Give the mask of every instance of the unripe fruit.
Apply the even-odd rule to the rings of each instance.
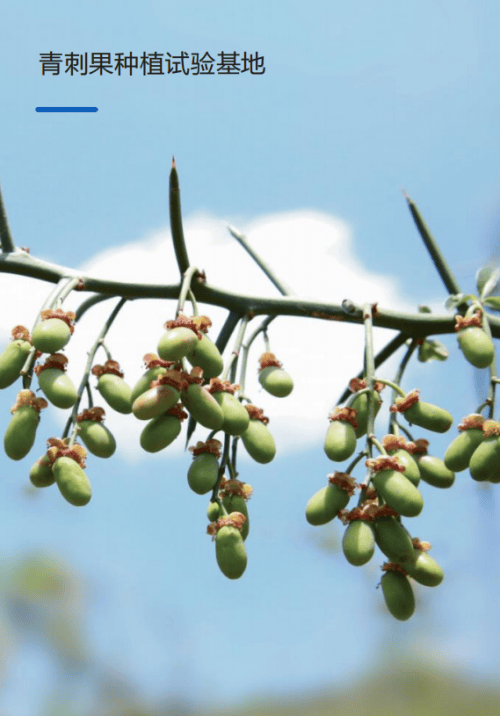
[[[241,435],[249,427],[250,418],[248,413],[242,403],[231,393],[223,391],[212,392],[213,397],[221,408],[223,415],[223,422],[221,428],[224,432],[230,435],[237,436]]]
[[[416,425],[435,432],[442,433],[446,432],[451,426],[453,422],[453,417],[449,412],[435,405],[418,400],[418,401],[405,410],[403,414],[409,423]]]
[[[31,348],[31,343],[21,339],[10,342],[0,356],[0,389],[6,388],[13,384],[18,378]]]
[[[355,566],[361,566],[369,562],[374,553],[375,547],[375,541],[373,531],[370,525],[366,520],[360,519],[353,520],[348,524],[344,533],[342,545],[344,554],[348,562]]]
[[[83,420],[78,422],[79,430],[79,436],[86,447],[92,454],[102,458],[108,458],[112,456],[116,449],[116,442],[114,437],[107,427],[102,424],[102,422],[94,420]]]
[[[424,455],[418,458],[418,462],[420,473],[422,480],[435,487],[442,488],[447,488],[452,486],[455,480],[455,474],[447,467],[443,461],[436,457],[428,455]]]
[[[219,463],[217,457],[209,452],[204,452],[199,454],[194,458],[187,475],[190,488],[196,493],[201,495],[206,493],[213,489],[218,477]]]
[[[420,471],[417,462],[407,450],[399,449],[400,450],[390,451],[387,453],[391,456],[396,457],[405,468],[404,472],[402,474],[416,487],[418,487],[420,480]]]
[[[162,360],[173,361],[178,361],[194,349],[199,340],[197,334],[189,328],[182,326],[178,326],[167,331],[160,339],[157,350],[159,356]]]
[[[73,383],[69,377],[64,371],[57,368],[48,368],[38,373],[38,382],[41,389],[44,394],[49,401],[58,408],[65,409],[73,406],[76,402],[78,398],[77,392]]]
[[[238,528],[231,526],[223,526],[218,531],[216,535],[216,557],[218,565],[224,575],[231,579],[237,579],[243,575],[247,565],[247,556],[243,539]]]
[[[55,483],[55,477],[52,470],[51,462],[48,456],[45,454],[35,462],[30,471],[29,476],[31,482],[35,487],[40,488],[47,487]]]
[[[198,339],[193,349],[186,354],[186,358],[193,367],[202,367],[204,379],[207,381],[211,378],[216,377],[222,372],[224,366],[222,357],[217,347],[203,332],[201,339]]]
[[[161,384],[148,390],[137,398],[132,405],[132,412],[139,420],[149,420],[161,415],[174,406],[178,401],[180,397],[180,392],[174,386],[167,384]]]
[[[493,344],[490,338],[481,327],[472,325],[459,330],[457,334],[457,339],[460,347],[467,361],[477,368],[482,369],[489,367],[493,361],[495,353]]]
[[[249,533],[249,525],[250,525],[247,505],[245,498],[239,495],[233,494],[231,495],[226,495],[223,499],[223,504],[226,510],[230,514],[233,512],[238,512],[242,514],[246,517],[246,520],[242,526],[241,533],[243,540],[246,540]]]
[[[32,333],[32,341],[34,346],[43,353],[47,353],[51,354],[57,352],[61,349],[69,342],[71,335],[71,330],[68,324],[64,321],[58,318],[49,318],[38,323],[35,327]]]
[[[411,537],[407,531],[399,521],[394,516],[385,516],[376,519],[372,524],[374,531],[376,543],[381,551],[388,557],[391,562],[401,562],[414,560],[414,549]]]
[[[181,422],[177,416],[166,414],[162,414],[149,421],[142,431],[140,438],[140,445],[146,451],[153,453],[163,450],[177,438],[181,431]]]
[[[63,456],[56,459],[52,469],[59,489],[64,498],[71,504],[75,506],[84,506],[90,501],[92,493],[90,482],[83,470],[77,462],[71,458]]]
[[[369,393],[362,393],[353,400],[351,407],[357,411],[356,420],[358,425],[355,431],[356,438],[359,438],[365,435],[367,431],[368,421],[368,403]],[[374,416],[376,417],[382,404],[378,391],[374,390],[372,393],[374,402],[375,403]]]
[[[381,470],[374,475],[373,480],[373,484],[377,492],[383,499],[387,505],[403,516],[412,517],[417,516],[422,511],[423,505],[423,498],[419,491],[402,473],[395,470],[388,469],[386,470]]]
[[[264,464],[268,463],[274,459],[276,452],[276,445],[273,437],[266,425],[258,419],[250,418],[248,428],[240,435],[245,448],[251,457],[259,463]]]
[[[207,517],[210,522],[214,522],[218,519],[220,515],[220,511],[219,506],[217,502],[210,501],[209,504],[207,511]]]
[[[203,426],[211,430],[217,430],[221,428],[224,420],[223,412],[218,403],[206,388],[196,383],[190,383],[187,389],[183,390],[181,399],[184,405],[191,414],[193,418]]]
[[[500,438],[494,435],[485,439],[476,449],[472,455],[469,466],[471,476],[477,481],[485,481],[498,482],[500,479]]]
[[[149,390],[151,382],[167,372],[167,368],[160,366],[156,366],[146,371],[142,377],[137,382],[131,392],[131,405],[141,395]]]
[[[112,373],[104,373],[98,378],[97,388],[104,399],[108,404],[112,408],[116,411],[123,414],[129,414],[132,412],[131,395],[131,389],[120,376]]]
[[[329,426],[325,437],[324,448],[326,454],[332,461],[342,461],[348,459],[355,452],[356,446],[356,436],[354,427],[349,422],[338,420],[333,420]]]
[[[267,392],[276,397],[286,397],[293,391],[293,381],[290,375],[280,367],[274,366],[268,366],[259,371],[258,378],[259,381],[262,386]]]
[[[426,551],[415,549],[415,561],[401,564],[403,567],[413,579],[424,586],[433,587],[437,586],[442,582],[444,575],[441,567]]]
[[[335,484],[330,483],[315,493],[308,501],[306,507],[306,519],[312,525],[317,526],[326,524],[335,518],[340,510],[344,509],[348,504],[350,497],[348,492]]]
[[[39,412],[34,408],[28,405],[25,405],[18,408],[11,419],[4,436],[4,445],[5,451],[9,458],[16,460],[20,460],[28,454],[34,443],[36,435],[36,430],[40,419]]]
[[[447,468],[455,472],[459,472],[468,468],[472,455],[478,446],[483,442],[484,438],[482,430],[478,428],[473,428],[462,431],[449,446],[445,453],[444,462]]]
[[[413,591],[410,583],[406,576],[401,572],[394,570],[390,570],[385,572],[381,580],[381,584],[384,597],[389,612],[397,619],[403,621],[407,620],[413,615],[415,608],[415,600]]]

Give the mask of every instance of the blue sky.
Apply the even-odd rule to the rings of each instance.
[[[243,229],[280,275],[300,294],[381,301],[381,305],[443,305],[446,295],[411,221],[400,189],[414,197],[464,290],[473,290],[473,273],[498,247],[498,132],[498,4],[428,0],[410,7],[393,2],[228,3],[88,2],[81,6],[51,0],[11,5],[2,14],[8,31],[0,49],[0,83],[3,93],[0,153],[0,179],[14,241],[35,255],[63,265],[143,280],[176,281],[175,265],[168,251],[168,176],[172,154],[178,162],[188,247],[195,263],[201,257],[211,283],[235,289],[246,280],[255,293],[275,295],[271,285],[255,273],[225,232],[227,222]],[[1,541],[10,553],[37,547],[58,552],[88,578],[100,594],[88,632],[103,655],[114,659],[153,695],[182,678],[193,698],[232,700],[252,692],[312,688],[359,673],[371,663],[380,639],[390,637],[481,673],[497,674],[498,623],[491,611],[498,570],[481,556],[498,546],[498,531],[484,516],[478,488],[464,472],[446,495],[424,485],[425,510],[415,521],[417,533],[434,544],[433,555],[446,568],[446,583],[426,592],[421,611],[405,625],[384,620],[377,574],[349,567],[340,555],[326,555],[313,542],[318,533],[303,520],[304,504],[333,468],[322,451],[323,434],[314,437],[326,410],[361,363],[360,335],[335,333],[336,326],[306,328],[284,319],[269,336],[282,351],[281,361],[295,369],[296,401],[287,409],[270,400],[265,406],[280,435],[308,434],[288,455],[285,441],[275,461],[266,468],[242,461],[253,488],[248,572],[235,584],[218,573],[209,537],[204,536],[206,500],[190,493],[183,478],[191,460],[177,450],[171,459],[144,458],[122,448],[109,465],[90,459],[88,473],[96,489],[91,503],[81,511],[66,504],[55,491],[28,502],[20,495],[31,463],[44,451],[44,439],[60,430],[64,420],[50,412],[32,454],[19,464],[0,458],[5,474]],[[40,52],[88,52],[245,52],[264,55],[266,72],[260,76],[41,76]],[[456,352],[447,363],[419,365],[409,370],[406,388],[418,387],[452,412],[457,422],[478,404],[472,372]],[[113,344],[139,373],[142,354],[153,349],[173,303],[139,312],[134,305],[117,326]],[[49,286],[2,276],[0,328],[4,343],[19,311],[30,326]],[[15,703],[18,715],[32,713],[38,695],[21,691],[14,675],[3,698],[6,709]],[[37,114],[40,105],[94,105],[98,114]],[[304,374],[297,344],[310,346],[310,362],[328,373],[327,384]],[[1,397],[0,429],[5,430],[16,389],[7,389]],[[442,456],[451,437],[431,438],[434,452]],[[88,335],[106,319],[97,312],[88,321]],[[338,335],[350,344],[349,352],[332,348]],[[86,348],[75,343],[75,367]]]

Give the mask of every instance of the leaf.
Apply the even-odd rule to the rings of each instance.
[[[490,294],[497,291],[500,287],[499,281],[500,277],[500,269],[498,265],[490,264],[479,269],[476,275],[476,282],[479,293],[482,299],[483,299]]]
[[[477,297],[472,294],[454,294],[449,296],[445,303],[445,307],[449,310],[466,303],[469,300],[477,302]]]
[[[484,304],[488,306],[494,310],[500,311],[500,297],[489,297],[483,301]]]
[[[419,346],[418,353],[418,360],[421,362],[428,362],[432,360],[438,360],[443,361],[447,359],[449,355],[448,349],[439,341],[430,339],[424,339],[423,343]]]

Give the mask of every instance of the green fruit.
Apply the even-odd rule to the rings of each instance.
[[[93,420],[83,420],[78,423],[79,429],[79,436],[84,444],[91,453],[102,458],[108,458],[112,456],[116,449],[116,442],[114,437],[107,427],[102,424],[102,422]]]
[[[500,438],[497,436],[491,436],[483,441],[476,449],[472,455],[469,466],[471,476],[477,481],[485,481],[498,482],[500,479]]]
[[[389,612],[397,619],[403,621],[407,620],[413,615],[415,608],[415,600],[413,591],[410,582],[404,574],[398,571],[391,570],[384,573],[381,580],[381,584],[384,597]]]
[[[436,457],[428,455],[424,455],[418,458],[418,464],[422,480],[435,487],[442,488],[447,488],[452,486],[455,480],[455,474],[447,467],[443,461]]]
[[[219,506],[217,502],[210,501],[209,504],[207,511],[207,516],[210,522],[214,522],[218,519],[220,515],[220,511]]]
[[[260,419],[250,418],[248,428],[240,435],[245,448],[251,457],[256,461],[262,464],[266,464],[273,460],[276,453],[276,445],[273,437],[266,425]]]
[[[224,575],[231,579],[236,579],[242,576],[247,566],[247,556],[243,539],[241,533],[236,527],[230,526],[224,526],[216,533],[216,557],[218,565]]]
[[[110,373],[105,373],[98,378],[97,388],[108,405],[116,411],[123,414],[128,414],[132,412],[131,393],[131,389],[120,376]]]
[[[146,451],[153,453],[163,450],[177,438],[181,431],[181,422],[177,416],[166,414],[161,414],[148,422],[141,433],[140,440],[141,447]]]
[[[224,366],[222,357],[217,347],[206,335],[202,333],[202,338],[195,344],[194,349],[186,354],[186,358],[193,367],[200,367],[203,371],[203,377],[207,382],[211,378],[219,376],[222,371]]]
[[[149,420],[161,415],[174,406],[180,400],[180,393],[173,385],[163,384],[152,388],[139,396],[132,405],[132,412],[139,420]]]
[[[368,401],[369,393],[363,393],[356,397],[350,406],[357,410],[356,420],[358,426],[355,430],[356,439],[365,435],[367,431],[368,419]],[[374,414],[376,418],[382,404],[378,391],[373,390],[373,400],[374,398],[375,408]]]
[[[58,408],[65,409],[73,406],[76,402],[78,398],[76,389],[72,381],[66,373],[56,368],[48,368],[38,373],[38,382],[41,389],[44,394],[49,401]]]
[[[269,393],[276,397],[286,397],[293,391],[293,380],[287,372],[276,366],[267,366],[259,372],[258,379],[263,388]]]
[[[342,545],[344,554],[349,563],[355,566],[361,566],[369,562],[374,553],[375,547],[375,541],[373,531],[369,523],[364,519],[350,521],[344,533]]]
[[[51,463],[47,455],[45,454],[35,462],[30,471],[29,476],[31,482],[35,487],[40,488],[47,487],[55,483],[55,477],[53,473]]]
[[[410,424],[414,424],[418,426],[435,432],[442,433],[446,432],[452,426],[453,418],[449,412],[435,405],[419,400],[404,411],[404,416]]]
[[[437,586],[442,582],[444,575],[440,566],[427,552],[420,550],[415,550],[415,561],[401,564],[403,567],[414,580],[425,586],[432,587]]]
[[[171,361],[178,361],[185,356],[195,348],[199,340],[195,332],[189,328],[183,326],[179,326],[167,331],[160,339],[157,350],[159,356],[162,360]]]
[[[239,495],[233,495],[226,495],[223,499],[223,504],[226,510],[230,514],[233,512],[240,512],[247,518],[241,529],[243,540],[246,540],[249,533],[249,518],[247,506],[245,498]]]
[[[191,489],[196,493],[202,495],[212,490],[217,480],[219,468],[219,463],[216,456],[208,452],[203,452],[194,457],[193,461],[188,471],[188,483]]]
[[[68,457],[59,457],[55,462],[52,469],[59,489],[64,498],[71,504],[77,506],[81,506],[85,505],[90,501],[92,493],[90,482],[84,471],[76,461]]]
[[[49,318],[38,323],[34,329],[32,335],[32,341],[34,346],[43,353],[47,353],[51,354],[57,352],[61,349],[69,342],[71,335],[71,331],[69,325],[64,321],[58,318]]]
[[[29,342],[20,339],[9,343],[0,356],[0,389],[6,388],[13,384],[18,378],[21,370],[25,362],[31,347]]]
[[[397,457],[399,461],[404,465],[405,469],[402,474],[416,487],[418,487],[420,480],[420,471],[417,462],[407,450],[401,449],[393,451],[389,451],[389,455],[392,456]]]
[[[330,459],[334,461],[342,461],[347,459],[355,452],[356,446],[356,435],[355,430],[349,422],[338,420],[333,420],[330,424],[327,431],[324,443],[324,448],[325,452]]]
[[[36,431],[40,418],[39,413],[34,407],[27,405],[18,408],[11,419],[6,431],[4,438],[4,445],[5,451],[9,458],[16,460],[20,460],[28,454],[34,443],[36,435]]]
[[[373,485],[378,493],[383,499],[387,505],[403,516],[412,517],[417,516],[422,511],[423,505],[423,499],[421,494],[417,488],[402,473],[395,470],[387,469],[376,473],[373,478]]]
[[[484,435],[481,429],[475,428],[471,428],[461,432],[449,446],[445,454],[444,461],[446,467],[455,472],[459,472],[468,468],[472,455],[476,449],[484,441]]]
[[[312,525],[317,526],[326,524],[335,518],[340,510],[344,509],[348,504],[350,497],[347,491],[334,484],[330,483],[315,493],[309,500],[306,506],[306,519]]]
[[[376,542],[380,550],[388,557],[391,562],[413,561],[414,557],[414,549],[411,537],[407,531],[399,521],[394,516],[385,516],[377,519],[372,523]]]
[[[149,390],[151,382],[167,372],[167,368],[161,366],[157,366],[146,371],[136,384],[131,392],[131,403],[133,404],[138,397]]]
[[[191,383],[186,390],[182,390],[182,402],[195,420],[205,427],[211,430],[219,430],[222,426],[224,419],[223,411],[218,403],[206,388],[196,383]]]
[[[458,331],[457,336],[459,345],[467,361],[477,368],[481,369],[489,367],[494,359],[495,353],[493,344],[490,338],[482,328],[478,326],[469,326]]]
[[[233,394],[222,391],[217,391],[212,394],[214,398],[222,410],[223,416],[222,430],[229,435],[239,436],[248,428],[250,420],[249,414],[243,405]]]

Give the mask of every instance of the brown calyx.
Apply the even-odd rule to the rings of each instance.
[[[196,446],[192,446],[188,448],[193,454],[193,458],[203,453],[209,453],[215,455],[216,459],[221,457],[220,447],[221,449],[222,445],[221,441],[214,439],[210,439],[205,442],[201,441],[197,442]]]
[[[485,439],[491,437],[500,435],[500,423],[493,420],[485,420],[483,424],[482,429]]]
[[[207,533],[213,536],[215,536],[220,529],[225,526],[231,526],[237,528],[241,532],[243,526],[247,519],[242,513],[238,512],[231,512],[228,516],[219,518],[218,520],[209,524],[207,528]]]
[[[188,417],[188,413],[183,410],[183,404],[182,405],[181,401],[165,412],[166,414],[171,415],[178,418],[181,422]]]
[[[412,542],[414,549],[425,552],[429,551],[431,549],[431,545],[429,542],[425,541],[420,541],[419,538],[412,538]]]
[[[96,422],[102,422],[105,415],[105,410],[101,407],[98,406],[86,409],[77,415],[77,422],[81,422],[85,420],[90,420]]]
[[[405,468],[401,463],[397,457],[387,456],[382,456],[366,460],[365,465],[370,469],[375,472],[379,472],[383,470],[393,470],[401,472],[404,472]]]
[[[482,430],[485,419],[482,415],[478,414],[471,414],[463,418],[461,422],[458,426],[459,431],[462,431],[470,429],[478,429]]]
[[[9,412],[14,413],[20,408],[27,406],[31,407],[39,412],[48,406],[48,402],[43,398],[37,398],[34,392],[28,389],[24,389],[18,392],[15,403]]]
[[[367,383],[366,379],[361,379],[357,377],[352,379],[349,383],[349,387],[350,391],[354,393],[367,388]],[[375,381],[373,387],[375,391],[380,392],[386,387],[384,383],[379,382]]]
[[[262,421],[266,426],[269,422],[269,418],[263,414],[263,410],[251,404],[248,404],[244,406],[248,413],[251,419],[256,419]]]
[[[397,412],[402,413],[416,403],[419,399],[419,395],[420,391],[416,389],[407,394],[405,398],[397,397],[395,404],[390,407],[390,412]]]
[[[208,333],[208,329],[212,326],[212,322],[209,317],[203,315],[201,316],[196,316],[192,319],[199,331],[200,331],[204,334]],[[204,272],[202,272],[202,273],[204,277]]]
[[[414,441],[414,445],[413,454],[418,455],[427,455],[428,451],[429,441],[425,439],[418,439]]]
[[[157,367],[164,367],[168,369],[173,365],[175,365],[176,361],[167,361],[163,360],[156,355],[157,354],[149,353],[143,357],[143,359],[145,366],[148,370]]]
[[[46,454],[52,466],[59,457],[69,457],[79,464],[82,469],[84,469],[86,465],[85,459],[87,455],[86,449],[82,446],[76,443],[70,448],[68,444],[70,439],[66,438],[62,439],[58,438],[50,438],[46,441],[49,446]]]
[[[353,408],[347,407],[342,408],[336,408],[329,414],[328,419],[331,422],[337,420],[350,423],[354,429],[357,429],[358,425],[356,418],[357,414],[357,410]]]
[[[482,327],[482,313],[481,309],[477,309],[473,315],[468,317],[464,317],[460,315],[456,315],[455,318],[456,323],[455,327],[455,331],[459,331],[472,326]]]
[[[177,327],[181,327],[188,328],[194,332],[201,341],[202,334],[200,329],[194,319],[199,317],[194,317],[188,318],[184,313],[179,313],[176,319],[170,320],[163,325],[166,330],[170,330]]]
[[[29,330],[25,327],[21,325],[17,325],[11,330],[12,340],[23,340],[32,343],[31,334],[30,336]]]
[[[402,573],[403,575],[408,576],[408,574],[404,568],[399,564],[397,563],[387,562],[382,565],[382,570],[387,571],[397,571]]]
[[[398,450],[402,449],[410,453],[412,453],[414,449],[414,443],[406,440],[404,437],[391,434],[388,434],[383,437],[381,442],[386,451],[389,452]]]
[[[68,358],[64,354],[60,353],[54,353],[49,356],[44,364],[38,365],[34,368],[35,375],[38,375],[45,370],[51,368],[55,368],[63,372],[65,372],[68,361]]]
[[[353,495],[355,490],[358,486],[354,478],[347,473],[335,472],[336,473],[327,476],[329,484],[335,484],[340,488],[344,490],[351,496]]]
[[[110,359],[105,362],[105,365],[96,365],[91,369],[92,374],[99,377],[105,374],[114,374],[122,378],[124,377],[124,372],[120,370],[118,362]]]
[[[281,368],[282,368],[282,363],[276,359],[276,355],[271,352],[265,352],[259,357],[260,371],[267,367],[271,366],[275,366]]]
[[[220,484],[219,494],[221,498],[234,495],[242,497],[247,501],[253,493],[253,488],[247,483],[242,482],[236,479],[227,480],[226,478],[222,477]]]
[[[212,394],[216,392],[225,392],[229,393],[233,395],[240,388],[240,384],[233,384],[228,380],[223,381],[215,377],[210,379],[210,383],[207,387],[208,392]]]
[[[193,367],[189,374],[185,372],[182,372],[183,377],[187,384],[191,384],[195,383],[199,384],[203,384],[203,369],[200,367]]]
[[[74,328],[73,322],[77,316],[74,312],[70,311],[66,312],[59,308],[57,309],[46,309],[41,312],[41,317],[42,321],[54,318],[64,321],[70,329],[70,333],[74,333]]]
[[[166,373],[159,376],[149,384],[151,389],[163,385],[170,385],[180,391],[184,390],[187,386],[189,382],[203,382],[198,380],[194,381],[194,380],[189,381],[189,375],[182,371],[171,370]]]
[[[391,516],[397,517],[399,513],[395,510],[387,505],[377,507],[373,512],[373,519],[377,519],[385,517],[393,517]]]

